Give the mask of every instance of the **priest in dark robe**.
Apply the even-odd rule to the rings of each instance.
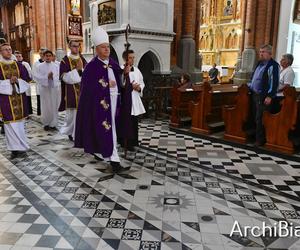
[[[126,169],[121,167],[120,160],[117,149],[117,136],[116,129],[118,121],[120,105],[121,70],[118,64],[109,57],[110,53],[109,37],[105,30],[98,26],[92,31],[92,40],[96,50],[96,55],[86,66],[83,72],[81,84],[81,90],[77,114],[75,129],[75,147],[79,148],[83,148],[86,153],[95,154],[106,161],[110,162],[113,172],[118,172]]]
[[[145,85],[143,80],[143,76],[138,68],[134,66],[135,55],[133,50],[125,50],[122,56],[125,63],[126,64],[121,66],[124,67],[124,73],[122,91],[121,100],[122,100],[120,120],[120,126],[118,132],[120,144],[126,149],[130,151],[135,151],[135,146],[138,146],[138,117],[146,112],[141,99]]]
[[[12,59],[12,51],[11,46],[7,43],[1,44],[1,52],[2,58],[0,62],[0,109],[2,114],[2,118],[4,122],[4,126],[7,148],[11,153],[11,158],[15,158],[20,156],[24,156],[29,147],[26,136],[25,129],[25,119],[28,115],[28,110],[26,92],[30,86],[28,82],[31,80],[25,67],[21,64]]]
[[[75,135],[75,125],[79,99],[80,89],[80,85],[82,73],[84,68],[87,63],[85,59],[80,55],[79,51],[80,47],[80,43],[74,39],[69,42],[69,46],[71,53],[63,58],[60,64],[61,93],[61,101],[59,111],[66,111],[64,124],[60,129],[60,133],[68,136],[72,142]]]

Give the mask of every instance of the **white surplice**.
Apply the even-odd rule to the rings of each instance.
[[[37,66],[35,78],[38,82],[39,86],[41,102],[41,120],[44,126],[57,127],[58,123],[58,110],[60,103],[61,95],[59,76],[59,69],[58,65],[52,62],[48,63],[44,62]],[[48,75],[51,71],[53,74],[53,80],[48,79]]]
[[[32,70],[29,64],[30,63],[28,63],[24,61],[22,61],[23,66],[26,68],[30,78],[32,79]],[[31,88],[27,88],[29,89],[26,91],[26,96],[31,96]]]
[[[129,74],[130,83],[133,84],[139,84],[141,91],[139,92],[135,90],[132,91],[132,104],[131,115],[133,116],[137,116],[146,113],[144,106],[142,102],[141,98],[143,94],[143,90],[145,86],[143,79],[143,77],[140,71],[137,67],[133,66],[133,71],[130,71]],[[124,68],[124,66],[121,66],[121,68]],[[125,84],[125,82],[122,83]]]

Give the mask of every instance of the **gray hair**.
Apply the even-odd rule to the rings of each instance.
[[[264,44],[266,45],[262,45],[260,48],[260,49],[264,49],[267,50],[271,55],[272,53],[272,46],[268,44]]]
[[[281,56],[288,61],[289,66],[291,66],[293,64],[294,58],[292,54],[285,54]]]

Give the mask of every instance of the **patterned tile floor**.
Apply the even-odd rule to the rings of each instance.
[[[228,237],[235,220],[242,226],[261,226],[263,222],[272,225],[279,221],[286,221],[296,226],[300,225],[299,176],[299,163],[268,155],[262,155],[254,152],[171,132],[166,122],[146,120],[141,123],[140,130],[141,147],[134,153],[129,153],[126,160],[121,150],[123,166],[132,166],[130,171],[115,175],[111,173],[106,163],[97,161],[92,157],[73,147],[67,138],[56,133],[45,132],[36,117],[27,122],[27,130],[31,148],[26,157],[10,160],[9,153],[6,149],[3,136],[0,137],[0,249],[160,249],[169,250],[186,249],[225,250],[240,249],[300,249],[300,238],[294,237]]]

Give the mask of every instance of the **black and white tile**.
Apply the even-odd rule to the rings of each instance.
[[[31,148],[26,157],[9,161],[9,152],[5,150],[4,138],[0,135],[0,249],[100,249],[162,249],[166,250],[187,249],[294,249],[300,249],[300,242],[298,238],[250,237],[228,237],[235,220],[242,225],[260,225],[264,222],[270,225],[282,220],[299,225],[300,212],[299,189],[299,180],[298,163],[268,155],[263,155],[243,149],[175,133],[169,130],[166,122],[143,121],[140,125],[140,136],[141,146],[135,153],[128,153],[126,160],[120,148],[123,166],[131,166],[131,170],[117,175],[112,174],[107,163],[101,162],[73,147],[67,138],[56,133],[48,133],[43,130],[36,117],[26,123]]]

